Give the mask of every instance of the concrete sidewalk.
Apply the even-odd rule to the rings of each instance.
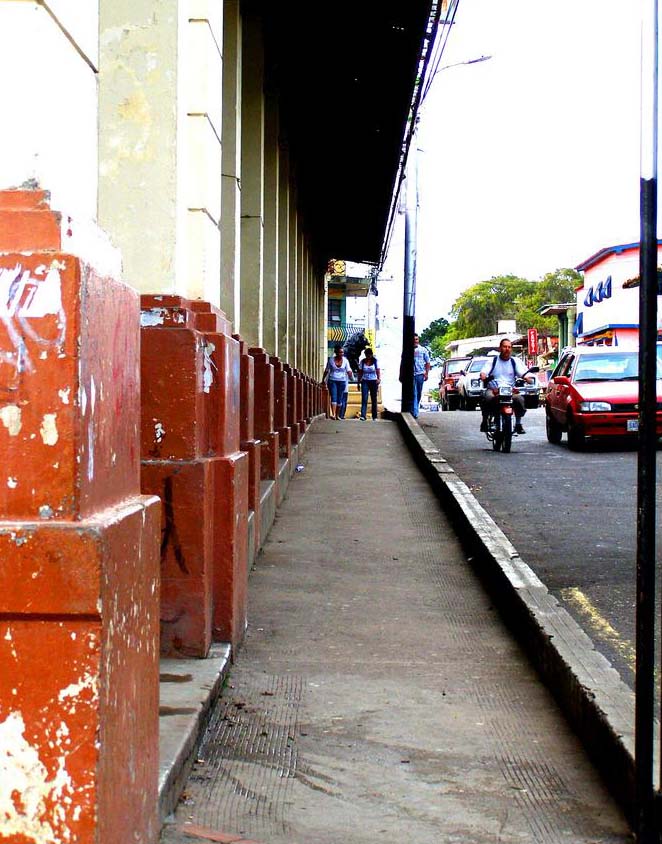
[[[294,476],[271,533],[250,577],[249,631],[223,691],[213,708],[180,804],[163,829],[163,842],[256,841],[266,844],[343,844],[473,842],[623,842],[631,840],[625,821],[554,702],[492,604],[429,485],[414,462],[396,425],[392,422],[324,421],[310,429],[304,471]]]

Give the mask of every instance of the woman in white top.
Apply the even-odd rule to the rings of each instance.
[[[368,347],[364,351],[365,356],[359,364],[358,379],[362,395],[361,413],[360,416],[361,420],[365,420],[367,412],[368,395],[370,395],[372,408],[372,419],[377,420],[377,393],[380,380],[380,371],[377,359],[374,356],[372,349]]]
[[[338,419],[338,407],[342,402],[343,394],[348,380],[353,380],[353,374],[349,363],[344,356],[344,351],[342,346],[334,346],[334,355],[328,359],[322,381],[326,381],[329,390],[331,406],[330,418],[334,419]]]

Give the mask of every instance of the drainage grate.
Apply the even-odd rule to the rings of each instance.
[[[297,770],[297,746],[298,720],[303,685],[300,677],[264,675],[254,677],[241,674],[241,696],[229,685],[214,707],[183,797],[177,812],[178,819],[216,830],[230,830],[244,836],[268,838],[269,834],[285,832],[284,806]]]

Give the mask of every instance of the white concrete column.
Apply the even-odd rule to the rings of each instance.
[[[305,257],[306,242],[304,233],[301,228],[301,217],[299,216],[297,222],[298,235],[297,242],[297,274],[296,278],[297,298],[296,303],[297,347],[297,368],[303,370],[305,367],[305,346],[304,299]]]
[[[329,277],[326,271],[323,278],[322,300],[321,302],[322,312],[320,316],[322,327],[322,331],[320,339],[320,357],[325,367],[326,364],[328,345],[327,337],[328,315],[328,306],[329,302],[328,287],[328,281]]]
[[[98,3],[93,0],[84,4],[59,2],[46,4],[0,0],[0,112],[3,116],[2,151],[0,158],[0,189],[37,185],[51,192],[51,206],[81,221],[97,219],[97,77],[99,64],[98,45]]]
[[[274,94],[267,94],[265,106],[264,195],[264,250],[263,273],[263,346],[271,354],[278,354],[279,316],[279,213],[279,118],[277,101]]]
[[[99,221],[122,251],[125,280],[142,291],[176,292],[177,185],[176,180],[177,156],[178,0],[164,0],[157,16],[150,0],[100,0],[99,157]]]
[[[241,70],[242,42],[239,0],[224,0],[223,41],[223,112],[222,145],[221,234],[221,255],[220,306],[233,323],[236,331],[240,332],[240,224],[241,202],[240,176],[241,168]]]
[[[241,144],[241,265],[240,269],[241,287],[240,320],[241,334],[251,346],[263,346],[263,312],[264,306],[263,287],[264,211],[264,140],[265,118],[263,37],[260,20],[249,13],[244,15],[242,27],[242,121]]]
[[[162,0],[158,16],[151,0],[100,0],[101,73],[100,78],[100,139],[99,220],[122,250],[126,279],[142,291],[175,292],[219,304],[220,244],[222,30],[223,0]]]
[[[306,243],[304,271],[304,307],[303,312],[305,344],[304,345],[305,365],[304,367],[307,374],[311,372],[311,356],[310,352],[313,326],[311,308],[311,271],[310,248],[308,240]]]
[[[290,184],[289,230],[289,275],[288,279],[289,297],[288,320],[289,352],[288,363],[297,368],[298,344],[299,339],[297,314],[298,310],[298,288],[297,284],[299,259],[298,236],[298,217],[295,184],[291,173]]]
[[[278,355],[283,361],[288,362],[290,355],[290,326],[289,313],[290,309],[289,268],[290,255],[289,242],[290,228],[289,224],[290,204],[289,169],[289,151],[287,145],[281,142],[279,151],[280,155],[279,175],[278,234]]]
[[[220,266],[221,238],[220,233],[222,149],[221,145],[222,123],[222,74],[223,0],[180,0],[179,9],[178,69],[179,77],[177,198],[178,218],[177,241],[177,288],[191,298],[199,298],[220,306]]]

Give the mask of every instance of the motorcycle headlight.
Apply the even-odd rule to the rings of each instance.
[[[612,408],[610,403],[602,401],[585,401],[580,403],[579,407],[582,412],[601,412],[610,411]]]

